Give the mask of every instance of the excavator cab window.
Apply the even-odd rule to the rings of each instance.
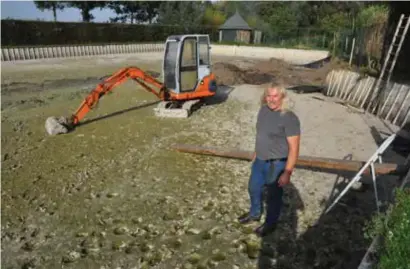
[[[199,52],[198,53],[199,57],[198,76],[198,80],[202,80],[206,76],[210,75],[211,71],[210,60],[210,56],[209,37],[207,36],[199,36],[198,39],[198,48]]]
[[[206,65],[206,66],[210,65],[209,48],[208,37],[202,36],[201,35],[198,39],[199,41],[198,45],[199,55],[199,65]]]
[[[182,42],[181,46],[180,65],[180,91],[183,92],[192,91],[195,89],[198,82],[198,66],[197,37],[185,37]]]
[[[178,57],[178,50],[179,42],[175,40],[171,40],[166,43],[165,54],[164,64],[163,69],[164,83],[167,88],[173,89],[177,89],[177,87],[176,66]]]

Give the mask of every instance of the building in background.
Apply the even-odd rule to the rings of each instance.
[[[261,35],[262,35],[261,31],[256,29],[252,29],[239,13],[237,10],[236,13],[225,21],[225,23],[218,28],[219,32],[219,42],[228,42],[247,43],[245,44],[254,43],[261,43]]]

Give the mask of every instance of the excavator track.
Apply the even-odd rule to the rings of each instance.
[[[154,110],[155,116],[159,117],[174,118],[187,118],[191,115],[193,111],[200,107],[203,103],[200,99],[197,99],[193,100],[189,100],[184,102],[172,101],[164,101],[160,102]]]

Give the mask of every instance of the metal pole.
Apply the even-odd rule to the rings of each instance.
[[[353,54],[355,46],[355,38],[353,38],[352,47],[350,56],[349,65],[350,67],[352,63]]]

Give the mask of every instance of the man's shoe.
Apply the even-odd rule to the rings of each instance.
[[[269,224],[264,223],[264,224],[255,229],[255,232],[258,236],[263,237],[270,234],[275,231],[277,226],[276,224],[277,223],[268,225]]]
[[[256,222],[260,221],[261,217],[262,216],[254,217],[250,216],[250,214],[248,213],[246,213],[242,215],[238,218],[238,221],[242,224],[246,224],[252,222]]]

